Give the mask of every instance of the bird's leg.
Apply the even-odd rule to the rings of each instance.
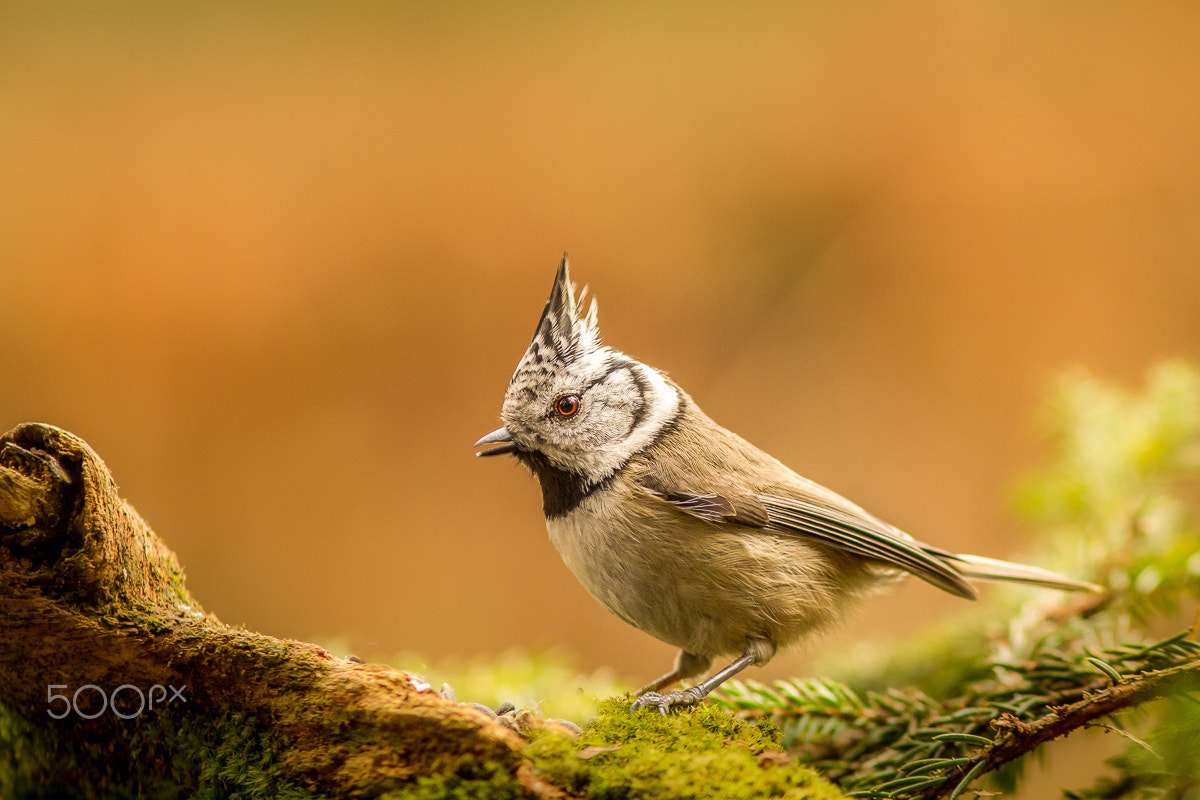
[[[699,656],[680,650],[676,658],[674,669],[641,689],[637,693],[637,697],[649,693],[657,693],[679,681],[706,672],[712,664],[712,656]]]
[[[675,673],[679,672],[679,668],[650,685],[634,702],[632,706],[634,710],[651,707],[655,707],[665,716],[671,707],[690,707],[698,705],[705,697],[724,682],[760,659],[759,655],[753,645],[748,645],[745,653],[734,661],[697,685],[687,689],[675,691],[665,695],[661,694],[654,690],[659,684],[666,685],[667,678],[675,679]]]

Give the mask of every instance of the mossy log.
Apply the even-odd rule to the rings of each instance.
[[[269,637],[224,624],[204,611],[187,590],[177,558],[123,498],[103,461],[79,437],[45,424],[23,424],[0,437],[0,796],[189,796],[235,790],[239,795],[373,797],[438,776],[503,776],[516,795],[543,797],[559,795],[523,765],[522,739],[481,712],[441,698],[399,670],[341,659],[314,645]]]

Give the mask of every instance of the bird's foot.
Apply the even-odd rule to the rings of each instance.
[[[632,705],[632,710],[636,711],[645,708],[657,708],[662,715],[667,716],[671,708],[690,708],[699,705],[709,693],[699,686],[687,689],[675,691],[665,694],[651,691],[643,693],[635,699]]]

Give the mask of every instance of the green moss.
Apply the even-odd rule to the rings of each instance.
[[[402,790],[390,791],[381,796],[381,800],[518,800],[528,795],[517,779],[502,766],[491,764],[480,764],[452,774],[417,778],[413,786]]]
[[[211,719],[168,708],[125,721],[119,747],[109,735],[98,734],[78,745],[58,732],[81,722],[33,722],[0,705],[0,798],[101,798],[114,800],[137,797],[213,799],[222,798],[308,800],[319,796],[279,779],[269,754],[274,749],[268,735],[249,719],[235,714],[215,723]]]
[[[667,717],[652,711],[631,712],[627,698],[603,701],[599,715],[578,739],[559,734],[547,734],[528,745],[527,756],[536,771],[545,780],[577,796],[607,800],[638,797],[679,798],[721,797],[726,798],[784,797],[793,798],[840,798],[844,795],[809,768],[793,763],[778,763],[779,731],[772,725],[761,726],[738,719],[710,705]]]

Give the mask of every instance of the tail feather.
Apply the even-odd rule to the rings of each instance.
[[[1099,592],[1104,591],[1103,587],[1090,583],[1073,580],[1041,568],[967,554],[959,554],[951,557],[960,573],[969,578],[1022,583],[1063,590]]]

